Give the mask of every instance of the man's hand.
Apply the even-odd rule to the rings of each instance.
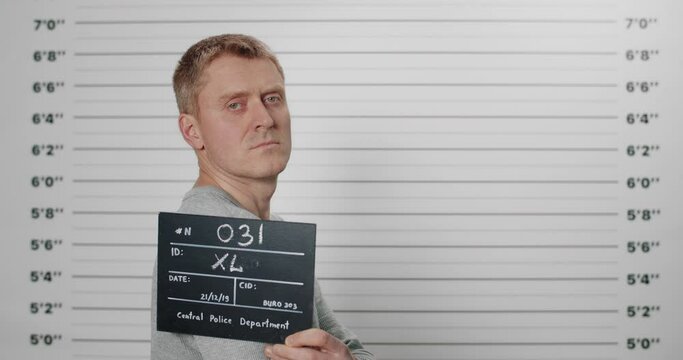
[[[352,360],[354,359],[346,345],[332,335],[321,329],[310,329],[298,332],[287,337],[284,344],[267,345],[264,351],[266,356],[272,360],[308,360],[327,359]]]

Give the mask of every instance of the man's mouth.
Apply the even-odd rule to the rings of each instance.
[[[266,141],[259,143],[253,147],[251,148],[254,149],[265,147],[268,147],[273,145],[277,145],[280,143],[274,140],[269,140],[267,141]]]

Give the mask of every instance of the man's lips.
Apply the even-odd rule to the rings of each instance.
[[[280,143],[274,140],[269,140],[260,143],[252,147],[252,149],[258,149],[256,148],[266,147],[272,145],[278,144]]]

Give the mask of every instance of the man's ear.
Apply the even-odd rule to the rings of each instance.
[[[181,133],[184,139],[193,149],[197,150],[201,150],[204,148],[204,144],[198,124],[198,120],[193,116],[188,114],[182,113],[178,119],[178,125]]]

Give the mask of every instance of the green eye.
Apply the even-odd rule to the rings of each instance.
[[[228,105],[228,108],[233,109],[231,110],[236,110],[240,108],[241,104],[239,103],[232,103]]]

